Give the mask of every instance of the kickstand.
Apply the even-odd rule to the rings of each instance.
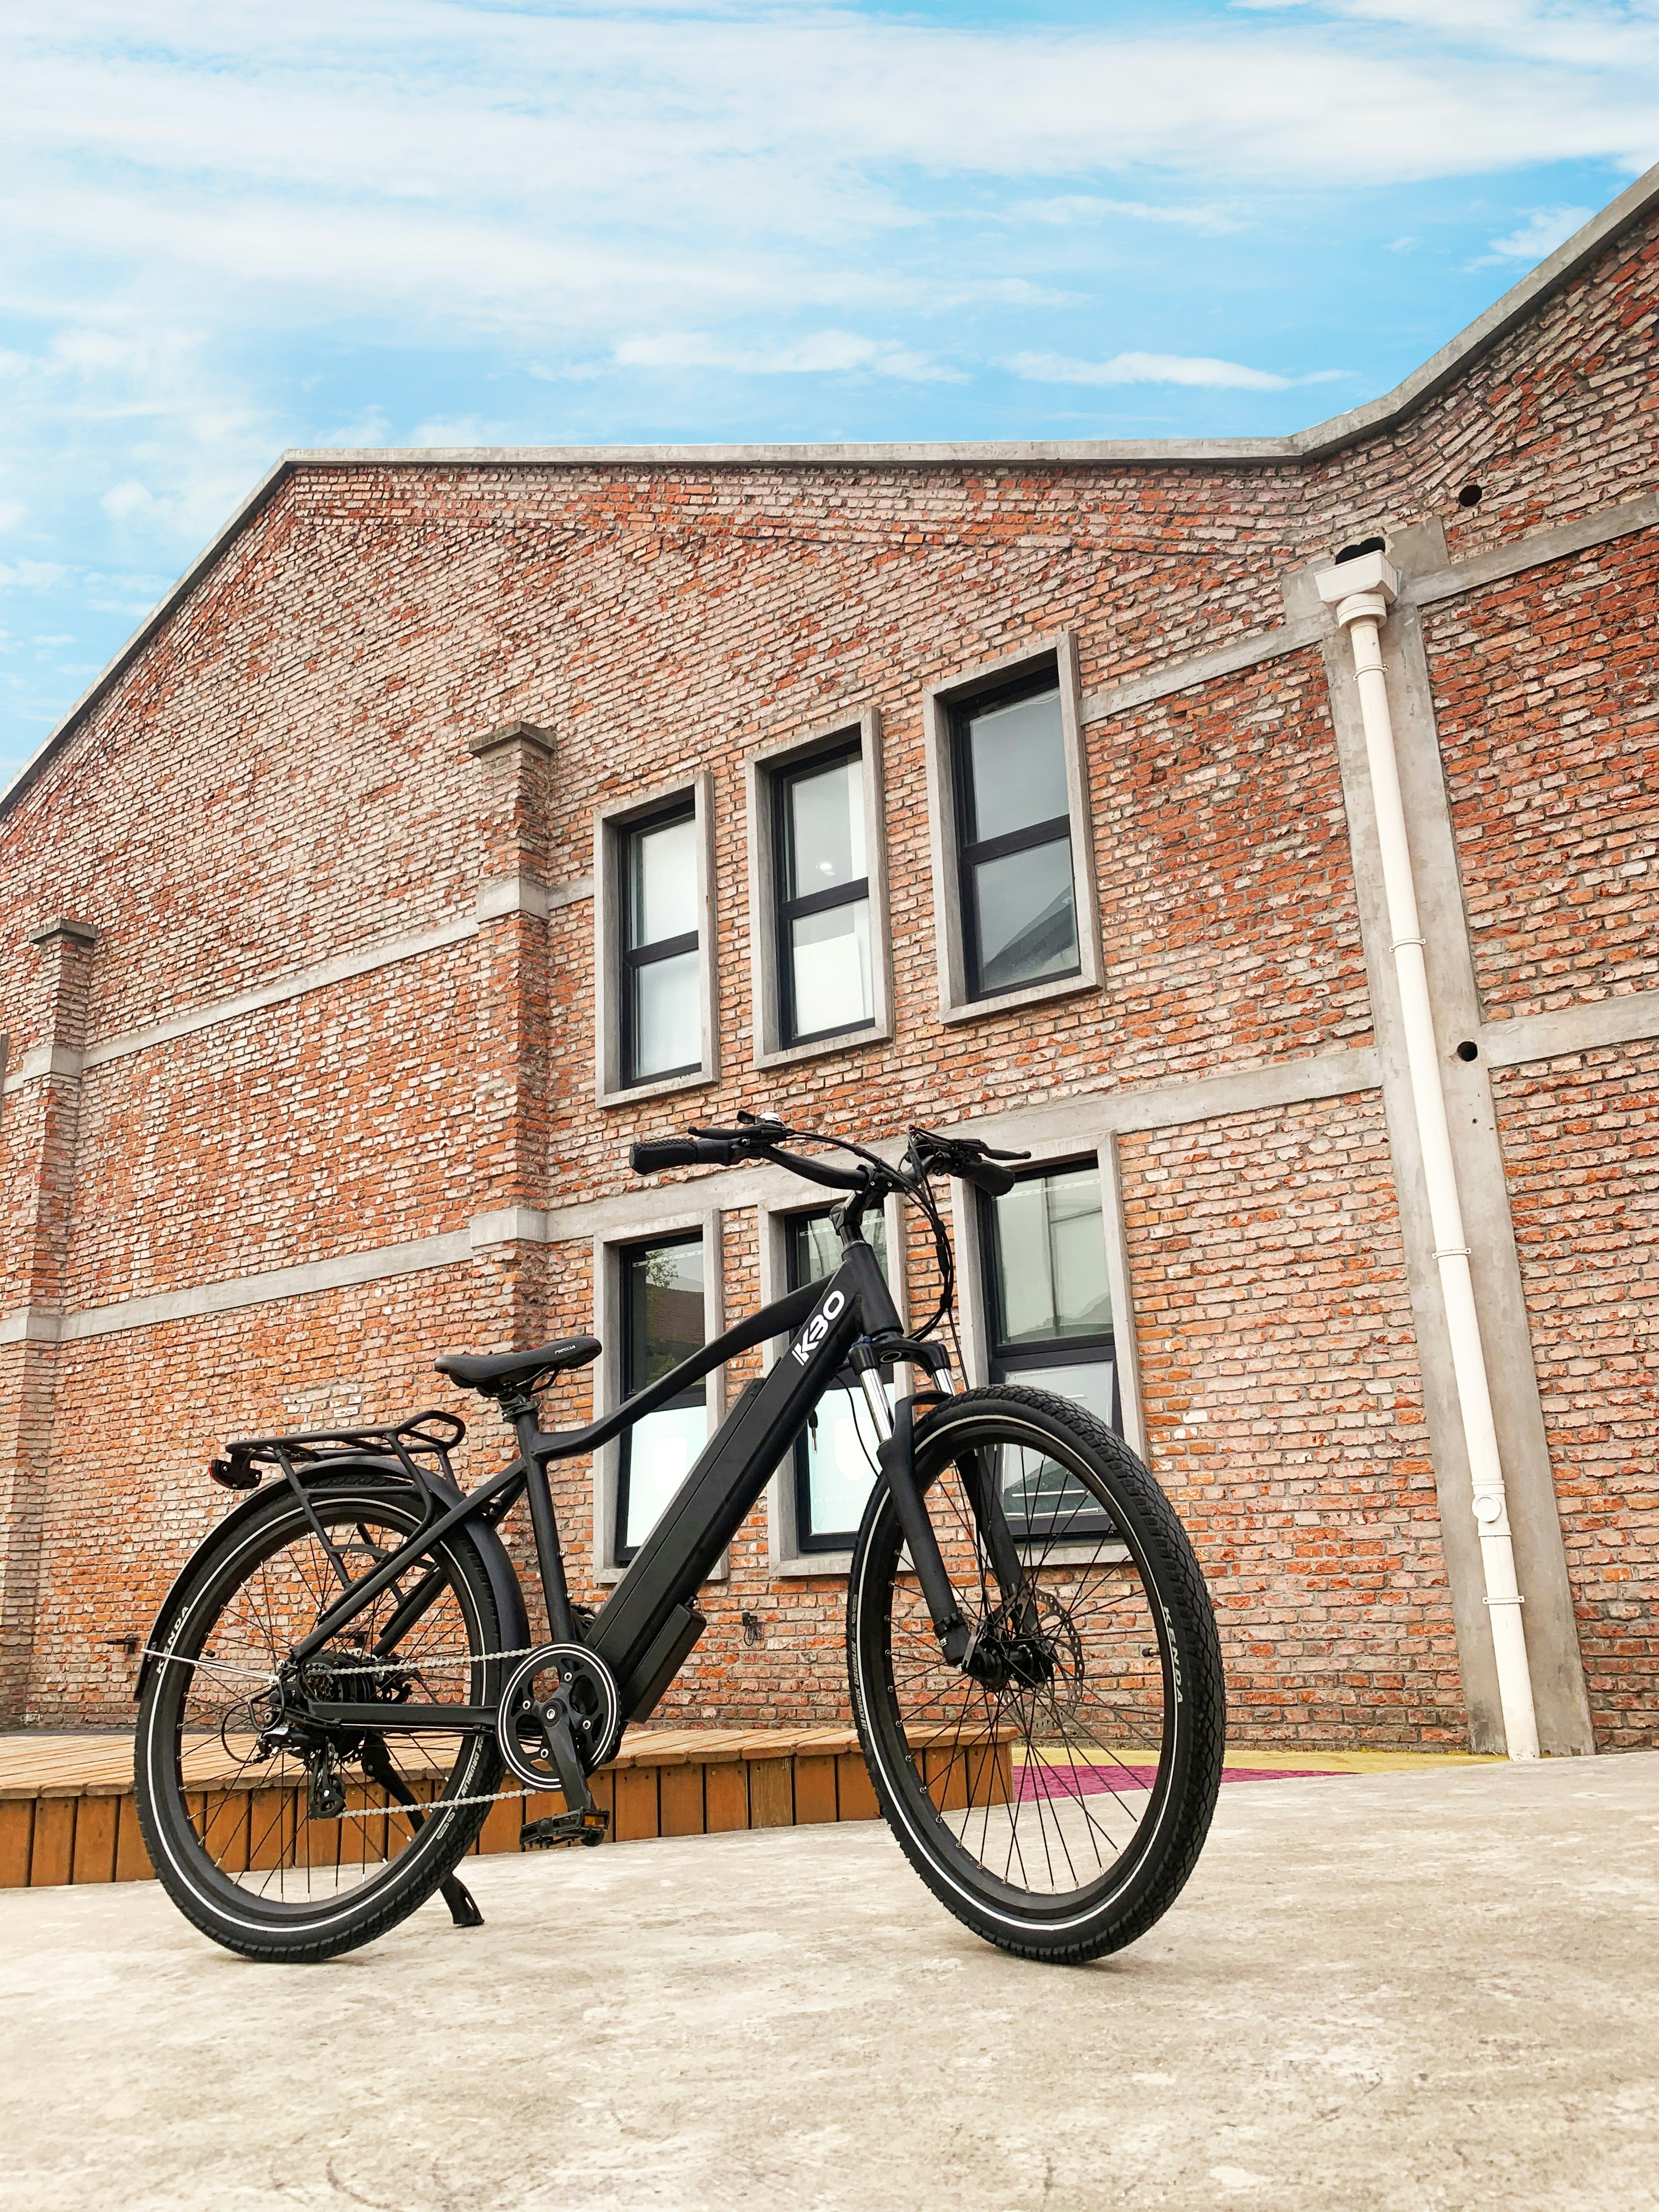
[[[363,1744],[362,1754],[363,1767],[393,1797],[405,1808],[411,1827],[418,1832],[426,1818],[412,1792],[391,1764],[382,1741],[370,1736]],[[459,1877],[452,1874],[441,1885],[440,1893],[449,1910],[455,1927],[476,1927],[484,1924],[483,1917],[470,1891]]]
[[[484,1917],[471,1892],[457,1876],[451,1875],[441,1885],[441,1895],[450,1911],[453,1923],[456,1927],[477,1927],[484,1924]]]

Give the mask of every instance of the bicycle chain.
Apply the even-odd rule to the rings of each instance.
[[[373,1820],[406,1815],[410,1811],[445,1811],[482,1804],[488,1805],[561,1793],[526,1789],[442,1799],[428,1807],[406,1808],[394,1804],[375,1811],[349,1808],[326,1818]],[[221,1672],[275,1683],[276,1676],[270,1672],[240,1668],[209,1658],[192,1659],[144,1645],[138,1656],[191,1668],[214,1667]],[[543,1648],[540,1644],[496,1652],[432,1657],[422,1655],[419,1667],[469,1664],[525,1657]],[[415,1672],[404,1662],[352,1661],[353,1672]]]

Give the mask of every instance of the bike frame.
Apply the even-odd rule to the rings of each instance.
[[[839,1373],[850,1364],[861,1380],[895,1358],[924,1366],[943,1388],[902,1401],[895,1420],[878,1384],[864,1391],[882,1435],[880,1474],[893,1487],[935,1620],[959,1620],[932,1528],[910,1480],[909,1445],[916,1406],[949,1392],[948,1364],[941,1348],[908,1339],[872,1246],[843,1227],[843,1261],[830,1278],[787,1295],[731,1329],[605,1416],[575,1431],[543,1433],[530,1400],[504,1398],[501,1410],[515,1421],[520,1453],[512,1463],[439,1513],[340,1598],[293,1650],[301,1663],[321,1650],[438,1539],[473,1522],[493,1528],[521,1493],[527,1494],[549,1624],[555,1642],[583,1644],[605,1662],[617,1683],[624,1719],[647,1714],[677,1673],[705,1626],[691,1602]],[[588,1627],[580,1628],[569,1601],[547,1469],[553,1462],[592,1453],[738,1353],[785,1333],[793,1339],[768,1373],[746,1385]],[[307,1700],[308,1717],[324,1725],[414,1732],[494,1729],[495,1707]],[[402,1601],[377,1640],[374,1656],[386,1657],[439,1593],[444,1578],[434,1570]]]

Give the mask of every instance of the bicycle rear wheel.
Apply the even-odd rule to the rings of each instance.
[[[945,1662],[884,1484],[873,1492],[860,1533],[849,1588],[848,1649],[854,1712],[883,1813],[921,1876],[957,1918],[997,1946],[1028,1957],[1079,1962],[1132,1942],[1169,1908],[1194,1868],[1215,1808],[1224,1736],[1224,1690],[1217,1632],[1203,1577],[1183,1529],[1155,1481],[1118,1437],[1074,1403],[1039,1390],[1002,1387],[964,1394],[927,1417],[917,1435],[915,1474],[973,1639],[968,1671]],[[988,1480],[1000,1495],[1024,1579],[1012,1595],[1001,1590],[974,1500]]]
[[[286,1485],[207,1541],[193,1563],[141,1702],[136,1753],[136,1795],[144,1839],[161,1883],[193,1924],[228,1948],[260,1960],[313,1960],[337,1955],[378,1936],[418,1907],[445,1880],[478,1833],[502,1771],[494,1732],[404,1732],[393,1725],[319,1735],[291,1726],[296,1703],[278,1685],[295,1680],[288,1654],[338,1596],[421,1526],[419,1501],[387,1487],[346,1480],[308,1492],[323,1537]],[[313,1698],[385,1705],[389,1722],[399,1704],[492,1706],[500,1694],[500,1626],[487,1568],[464,1529],[412,1557],[406,1570],[304,1668],[298,1686]]]

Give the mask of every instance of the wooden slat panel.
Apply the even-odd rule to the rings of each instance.
[[[112,1796],[83,1796],[78,1802],[73,1845],[72,1879],[75,1883],[109,1883],[113,1876],[119,1802]]]
[[[656,1837],[660,1832],[658,1794],[658,1770],[650,1766],[620,1770],[616,1776],[616,1810],[611,1832],[618,1841]]]
[[[377,1784],[374,1789],[355,1784],[347,1789],[347,1815],[340,1823],[339,1865],[356,1869],[383,1864],[388,1847],[388,1821],[382,1809],[386,1796]]]
[[[750,1826],[748,1792],[749,1770],[745,1763],[722,1761],[708,1764],[704,1769],[707,1832],[711,1833],[745,1829]]]
[[[614,1818],[615,1785],[612,1770],[605,1769],[593,1774],[589,1780],[590,1794],[597,1808],[613,1815],[612,1825],[607,1831],[607,1840],[614,1840]],[[553,1810],[563,1810],[562,1796],[555,1801]]]
[[[975,1755],[973,1746],[944,1744],[927,1748],[922,1753],[923,1775],[930,1798],[940,1811],[966,1808],[969,1802],[969,1759]]]
[[[879,1808],[861,1751],[854,1751],[837,1757],[836,1762],[838,1818],[843,1820],[879,1818]]]
[[[750,1765],[750,1796],[751,1825],[757,1828],[785,1826],[793,1824],[793,1760],[771,1758]]]
[[[836,1760],[833,1756],[798,1755],[794,1760],[794,1820],[799,1826],[836,1820]]]
[[[28,1887],[31,1853],[36,1802],[33,1798],[0,1802],[0,1888]]]
[[[114,1878],[117,1882],[154,1877],[154,1869],[143,1838],[135,1797],[126,1795],[117,1801],[118,1806],[118,1838]]]
[[[216,1863],[226,1873],[240,1873],[247,1869],[249,1847],[249,1816],[251,1793],[242,1790],[209,1793],[206,1802],[206,1822],[204,1836],[204,1847]]]
[[[73,1797],[42,1797],[37,1803],[30,1870],[30,1886],[57,1886],[70,1881],[75,1820],[78,1800]]]
[[[682,1836],[705,1833],[704,1793],[704,1768],[701,1764],[680,1765],[665,1767],[660,1773],[659,1800],[660,1833],[665,1836]]]
[[[489,1855],[517,1851],[520,1848],[520,1838],[525,1818],[524,1808],[526,1801],[514,1797],[498,1798],[487,1814],[479,1837],[478,1848],[481,1854]]]
[[[296,1794],[289,1790],[267,1790],[250,1793],[249,1867],[262,1872],[289,1864],[295,1831]]]

